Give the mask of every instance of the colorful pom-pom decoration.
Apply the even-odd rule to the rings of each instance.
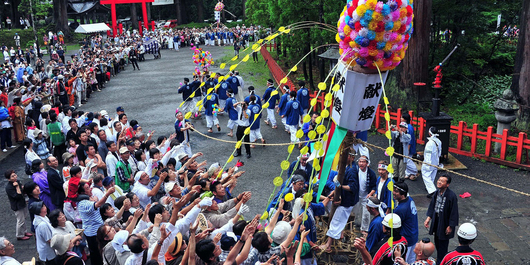
[[[368,0],[348,0],[347,4],[344,9],[338,22],[338,32],[335,38],[339,44],[339,49],[343,61],[351,66],[360,65],[358,66],[374,69],[378,66],[381,71],[391,70],[398,66],[403,58],[413,31],[412,21],[413,17],[413,7],[412,0],[390,0],[386,1]]]
[[[223,10],[225,6],[222,2],[218,2],[215,6],[215,11],[221,11]]]

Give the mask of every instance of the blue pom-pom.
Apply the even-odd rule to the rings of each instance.
[[[373,31],[368,31],[367,35],[366,37],[370,40],[374,40],[376,37],[376,33]]]
[[[385,30],[388,31],[392,29],[393,29],[394,23],[391,21],[387,22],[385,24]]]
[[[384,58],[387,59],[391,57],[392,53],[389,51],[385,51],[384,54]]]
[[[363,16],[363,18],[368,19],[366,20],[371,21],[373,14],[373,10],[367,10]]]
[[[366,27],[368,27],[370,20],[366,20],[364,17],[360,19],[360,22],[361,26]],[[354,26],[353,28],[355,28]]]
[[[358,36],[355,38],[355,42],[359,45],[362,45],[363,41],[364,38],[362,36]]]
[[[367,38],[363,38],[363,40],[362,40],[360,45],[363,47],[368,47],[370,43],[370,40]]]
[[[388,16],[386,15],[390,14],[391,10],[390,12],[390,7],[386,4],[384,4],[382,10],[381,9],[381,14],[384,16]]]
[[[378,42],[377,45],[377,49],[380,50],[384,49],[386,45],[386,42],[381,41],[383,42]]]
[[[356,61],[356,63],[362,66],[366,64],[367,60],[366,62],[366,59],[362,58],[357,58]]]

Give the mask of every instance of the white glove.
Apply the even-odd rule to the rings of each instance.
[[[206,207],[204,206],[208,207],[212,205],[213,198],[211,197],[207,197],[203,198],[199,203],[200,208],[201,207]]]
[[[237,211],[237,215],[243,216],[243,214],[248,213],[250,209],[249,210],[249,206],[248,206],[244,204],[242,205],[241,206],[238,212]]]

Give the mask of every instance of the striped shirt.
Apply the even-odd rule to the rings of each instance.
[[[104,223],[99,212],[95,207],[95,202],[88,200],[83,200],[78,203],[78,210],[81,218],[84,231],[84,234],[89,237],[96,236],[98,228]]]

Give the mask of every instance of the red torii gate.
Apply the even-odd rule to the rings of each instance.
[[[116,11],[116,4],[122,4],[141,3],[142,5],[143,21],[147,28],[148,23],[147,22],[147,14],[146,3],[150,2],[154,2],[154,0],[100,0],[100,4],[103,5],[110,4],[111,6],[112,23],[113,37],[117,36],[116,35],[117,30]]]

